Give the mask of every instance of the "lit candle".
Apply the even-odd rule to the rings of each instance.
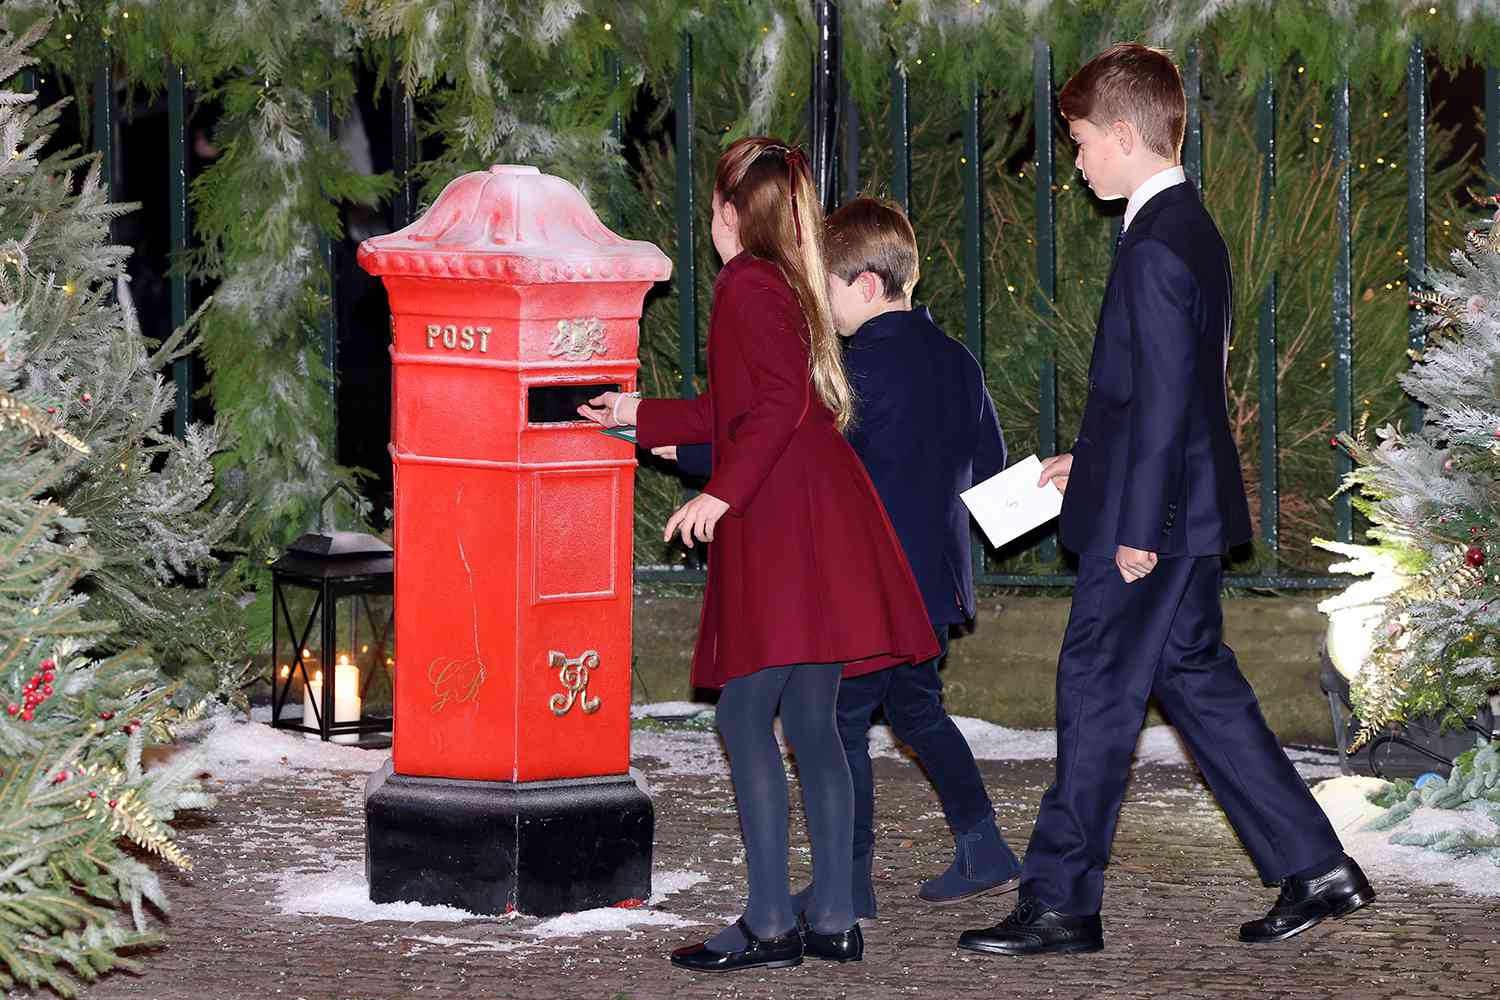
[[[360,718],[362,706],[358,666],[350,662],[347,654],[341,654],[335,668],[335,704],[334,721],[339,722],[357,722]],[[357,732],[333,736],[334,741],[344,743],[357,743],[361,736]]]
[[[356,722],[360,719],[362,705],[358,667],[349,661],[347,654],[340,654],[335,669],[333,723]],[[304,689],[304,725],[316,726],[319,720],[314,708],[321,709],[323,674],[317,670],[312,676],[312,682]],[[358,733],[335,734],[332,741],[344,743],[357,743],[360,737]]]
[[[310,681],[304,687],[303,726],[318,727],[319,721],[315,709],[315,705],[320,705],[322,678],[321,670],[312,673]]]

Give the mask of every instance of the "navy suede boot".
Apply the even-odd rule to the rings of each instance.
[[[1001,835],[992,815],[970,830],[955,837],[955,861],[942,875],[923,883],[919,891],[919,898],[929,903],[940,904],[954,903],[984,894],[1009,891],[1018,887],[1021,865]]]
[[[852,893],[853,909],[856,919],[872,919],[877,917],[875,896],[873,886],[873,853],[867,853],[863,857],[855,856],[853,866],[853,878]],[[793,894],[793,907],[799,913],[805,913],[812,896],[813,884],[809,883],[806,887]]]

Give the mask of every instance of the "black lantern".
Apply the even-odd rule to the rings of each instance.
[[[321,739],[370,747],[390,745],[389,739],[367,735],[392,732],[394,650],[393,549],[372,534],[324,529],[320,504],[318,530],[300,536],[272,566],[273,595],[272,727],[319,735]],[[351,492],[340,483],[323,498],[324,505],[339,489]]]

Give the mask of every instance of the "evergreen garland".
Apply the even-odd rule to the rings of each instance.
[[[2,18],[15,30],[45,16],[59,19],[39,52],[85,92],[95,32],[107,35],[132,85],[160,88],[168,60],[184,69],[197,94],[219,99],[224,113],[214,140],[226,153],[193,183],[198,248],[185,265],[222,288],[201,321],[202,351],[213,377],[208,388],[227,434],[219,480],[250,507],[237,532],[253,573],[308,524],[331,478],[350,475],[332,461],[330,406],[317,322],[327,283],[311,253],[319,234],[339,237],[338,201],[374,204],[393,190],[390,177],[360,177],[315,122],[314,101],[326,93],[335,119],[350,106],[355,62],[364,59],[414,93],[422,131],[442,148],[419,168],[428,200],[455,174],[498,161],[524,161],[576,182],[617,228],[672,248],[675,181],[661,148],[634,151],[642,169],[630,173],[611,127],[644,86],[668,109],[684,31],[693,34],[698,103],[699,186],[721,143],[752,131],[803,132],[813,31],[811,4],[803,0],[440,0],[7,0]],[[1378,101],[1399,91],[1414,36],[1451,67],[1500,51],[1500,18],[1487,4],[1356,0],[1327,5],[1254,0],[842,0],[843,65],[857,103],[872,126],[882,125],[893,61],[907,73],[923,108],[950,106],[975,78],[982,81],[994,159],[1025,139],[1009,129],[1030,111],[1033,38],[1048,39],[1058,80],[1111,40],[1135,38],[1183,50],[1197,40],[1205,66],[1233,67],[1221,78],[1246,94],[1291,61],[1309,88],[1328,86],[1347,74],[1356,95]],[[643,351],[648,392],[675,389],[675,307],[659,292],[650,299]],[[676,495],[674,483],[643,477],[644,494]],[[1026,319],[1006,295],[991,322]],[[992,203],[1024,204],[1024,189],[994,192]],[[715,262],[700,231],[705,275]],[[944,175],[923,174],[923,184],[936,192]],[[611,77],[609,56],[619,57],[620,84]]]

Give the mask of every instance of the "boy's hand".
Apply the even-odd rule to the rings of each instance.
[[[608,428],[623,426],[634,426],[640,401],[639,396],[608,391],[589,400],[587,405],[579,406],[577,412],[585,418]]]
[[[1147,576],[1157,565],[1158,557],[1155,552],[1137,549],[1123,545],[1118,545],[1115,559],[1115,564],[1126,584],[1134,582]]]
[[[663,446],[650,449],[650,454],[666,460],[675,462],[677,459],[677,446]]]
[[[670,541],[674,533],[679,533],[685,546],[692,549],[694,536],[700,541],[711,542],[717,521],[729,510],[729,504],[707,493],[700,493],[681,507],[669,518],[664,531],[664,541]]]
[[[1051,481],[1059,493],[1064,493],[1070,473],[1073,457],[1070,452],[1047,458],[1042,460],[1042,474],[1038,483],[1039,488]]]

